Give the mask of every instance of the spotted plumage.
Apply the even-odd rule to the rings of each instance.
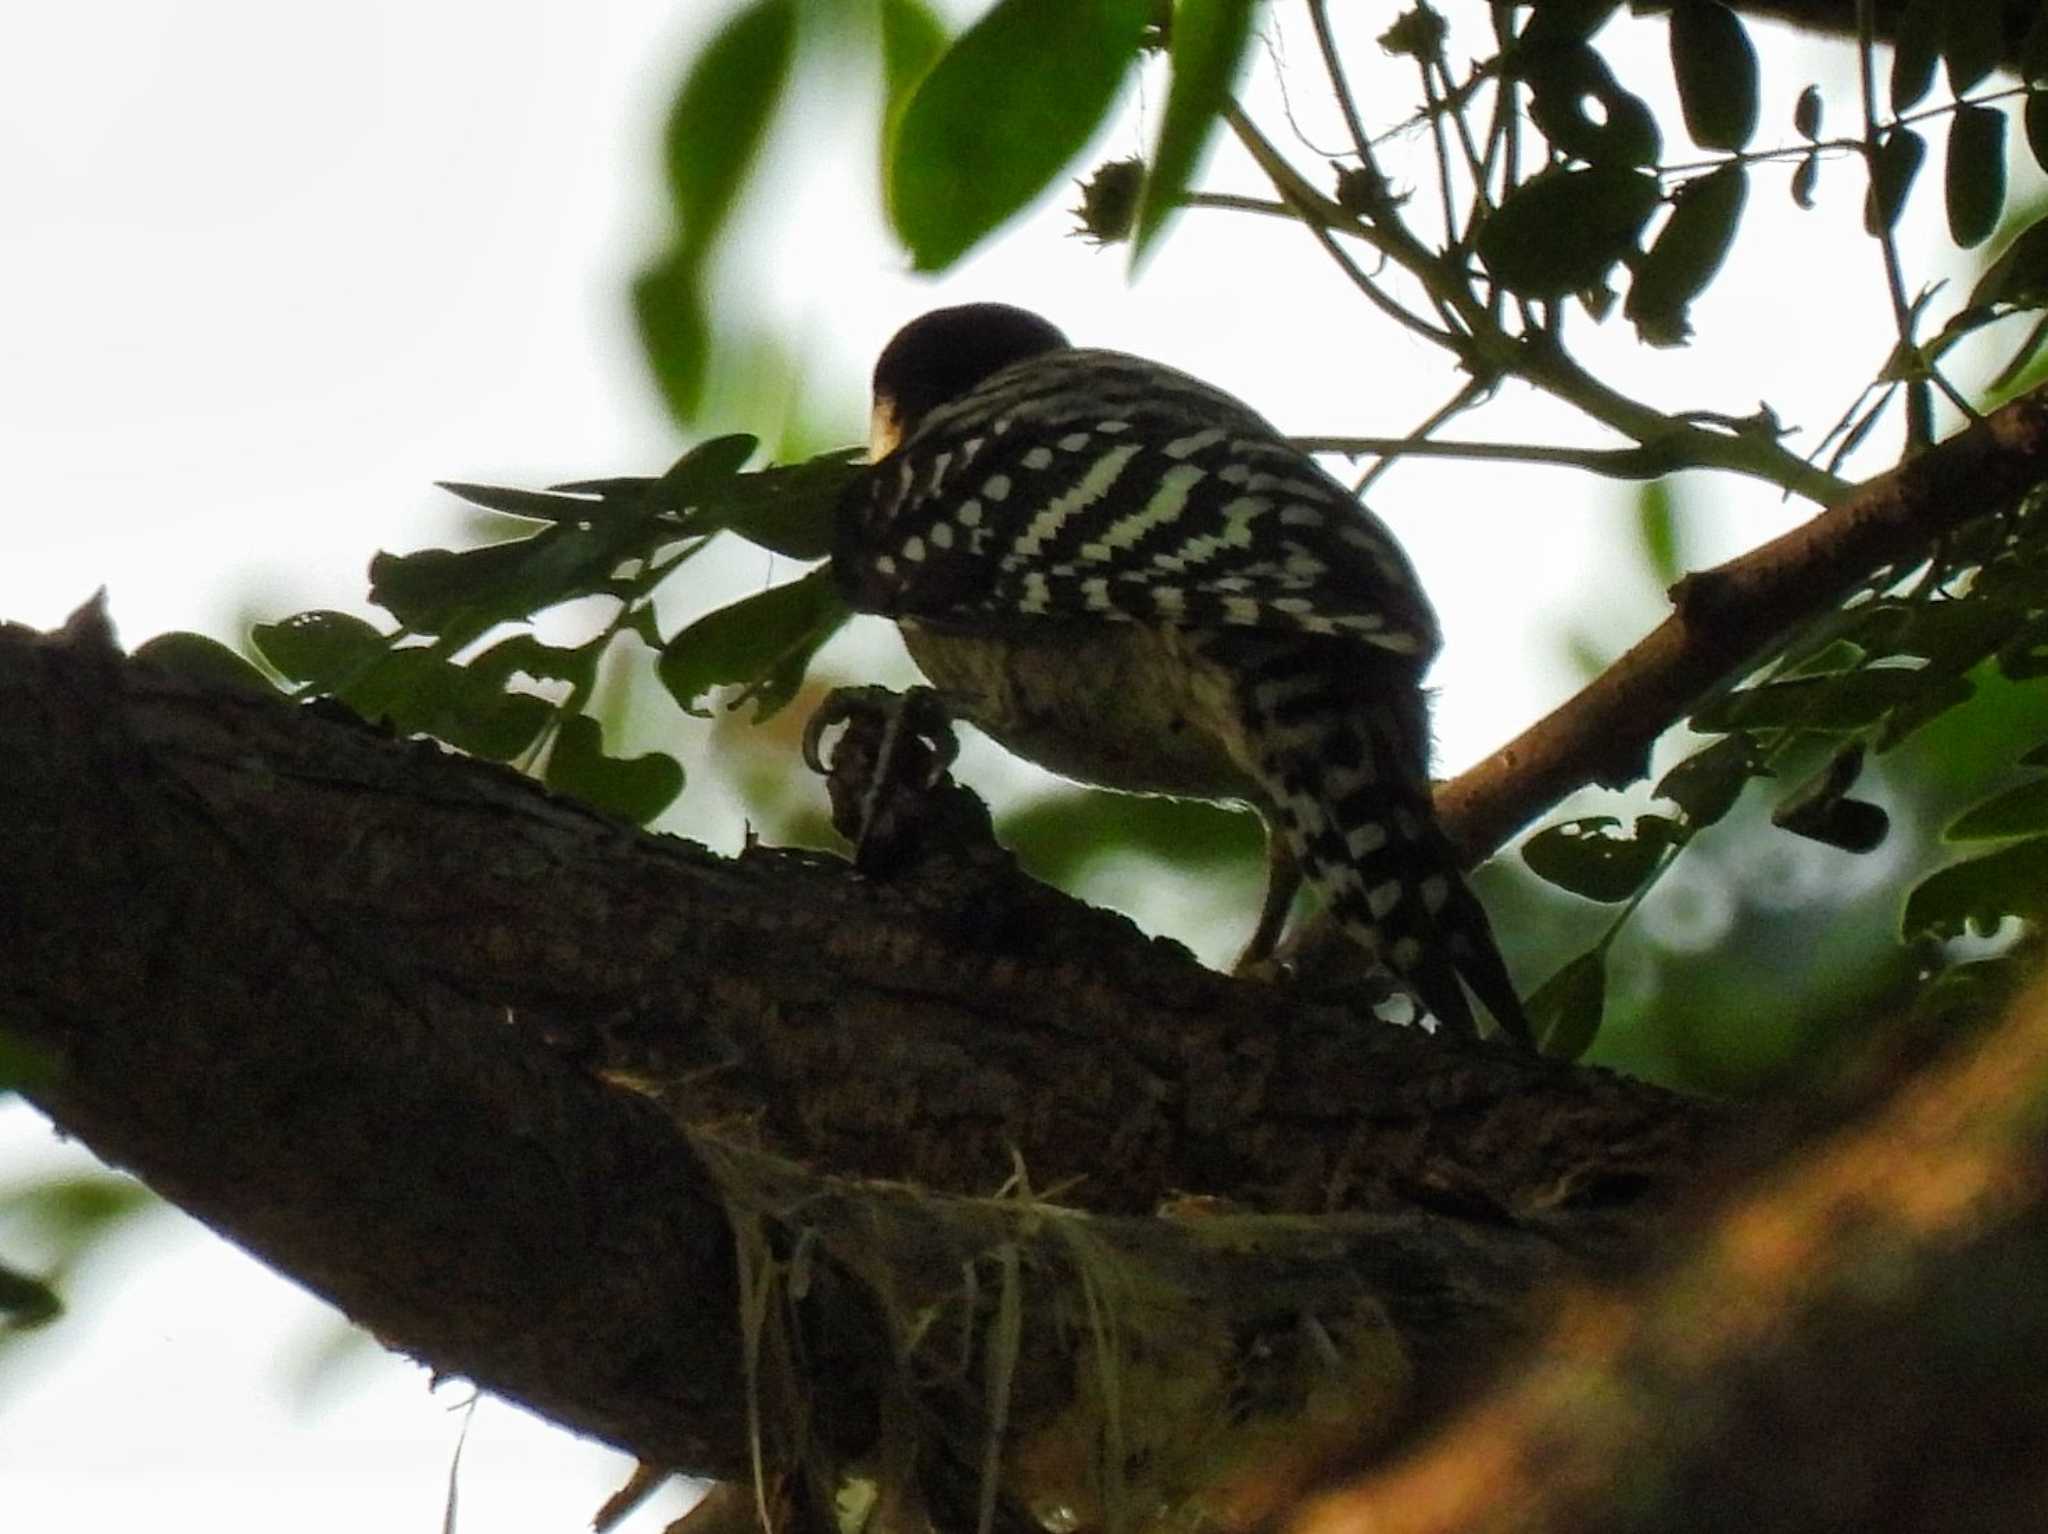
[[[1280,893],[1296,865],[1340,921],[1449,1028],[1474,1030],[1461,977],[1507,1031],[1526,1038],[1527,1025],[1486,921],[1434,816],[1426,770],[1428,729],[1421,679],[1441,640],[1413,570],[1388,530],[1345,489],[1241,402],[1193,377],[1131,355],[1073,347],[1045,320],[1002,305],[936,310],[898,333],[875,368],[875,464],[838,510],[834,570],[853,605],[897,619],[914,657],[964,716],[1024,756],[1072,778],[1126,791],[1243,800],[1259,808],[1274,832]],[[1254,949],[1269,948],[1279,929],[1272,900]]]

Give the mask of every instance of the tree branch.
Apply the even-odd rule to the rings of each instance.
[[[201,684],[117,655],[96,608],[53,637],[0,629],[0,751],[19,830],[0,842],[11,1033],[50,1067],[23,1090],[60,1125],[407,1352],[656,1462],[729,1477],[748,1463],[735,1231],[764,1228],[769,1263],[875,1177],[912,1190],[926,1223],[835,1227],[815,1258],[804,1355],[846,1363],[811,1380],[810,1408],[858,1441],[890,1388],[886,1264],[957,1281],[951,1251],[1018,1167],[1065,1203],[1117,1216],[1089,1234],[1101,1249],[1212,1276],[1181,1287],[1216,1337],[1254,1337],[1276,1263],[1383,1317],[1426,1398],[1453,1365],[1520,1326],[1521,1299],[1571,1260],[1607,1261],[1628,1249],[1700,1161],[1724,1114],[1609,1075],[1436,1040],[1202,970],[1181,950],[1026,880],[991,843],[943,848],[898,882],[873,883],[831,858],[751,849],[735,860],[619,826],[505,770],[385,735],[325,707]],[[1216,1195],[1257,1228],[1204,1266],[1214,1235],[1149,1216],[1183,1194]],[[1067,1225],[1008,1237],[1045,1271]]]
[[[1938,537],[2008,505],[2048,479],[2048,386],[2041,386],[1903,465],[1862,484],[1842,501],[1780,537],[1716,568],[1690,575],[1673,589],[1674,613],[1583,690],[1496,753],[1438,790],[1438,808],[1451,834],[1478,861],[1571,792],[1589,783],[1620,787],[1646,774],[1653,742],[1692,710],[1711,687],[1738,671],[1799,622],[1825,610],[1881,569],[1923,560]]]

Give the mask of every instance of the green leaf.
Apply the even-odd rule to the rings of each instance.
[[[1728,813],[1752,778],[1763,775],[1759,755],[1747,735],[1728,735],[1675,764],[1656,785],[1654,793],[1680,807],[1689,831],[1717,823]]]
[[[1002,0],[941,56],[916,89],[900,122],[888,179],[890,219],[920,271],[942,270],[1036,197],[1083,148],[1107,114],[1134,62],[1150,11],[1150,0]]]
[[[287,677],[335,696],[368,720],[385,720],[402,732],[432,735],[472,754],[496,760],[510,759],[531,743],[552,714],[552,706],[538,696],[503,691],[504,673],[455,666],[434,650],[423,646],[392,648],[389,639],[360,619],[334,612],[310,612],[254,629],[252,639],[269,663]]]
[[[1902,921],[1902,935],[1909,940],[1925,932],[1938,937],[1961,937],[1972,927],[1989,934],[2007,915],[2039,920],[2048,916],[2048,838],[2035,838],[2012,844],[1994,853],[1946,867],[1920,883],[1909,896]]]
[[[681,456],[650,489],[658,505],[666,509],[684,510],[721,495],[758,447],[760,441],[749,433],[734,433],[706,439]]]
[[[1604,815],[1579,818],[1549,826],[1529,839],[1522,848],[1522,859],[1540,878],[1585,898],[1604,903],[1619,903],[1632,897],[1656,872],[1667,850],[1680,840],[1678,823],[1662,815],[1647,814],[1636,817],[1632,835],[1619,835],[1619,819]]]
[[[56,1292],[43,1282],[0,1263],[0,1333],[32,1329],[49,1323],[62,1314],[64,1307]]]
[[[1231,96],[1252,39],[1257,0],[1177,0],[1170,31],[1170,82],[1167,100],[1140,204],[1132,254],[1133,269],[1139,264],[1188,189],[1221,113]]]
[[[1676,506],[1669,476],[1645,483],[1636,495],[1636,524],[1639,543],[1652,575],[1661,590],[1676,584],[1684,572],[1679,559]]]
[[[884,95],[883,131],[881,165],[886,167],[891,161],[896,130],[913,92],[937,59],[945,53],[950,36],[945,22],[922,0],[881,0],[880,34]]]
[[[1924,139],[1910,128],[1894,128],[1880,142],[1871,171],[1871,186],[1866,199],[1865,230],[1873,236],[1896,226],[1913,182],[1925,158],[1926,148]]]
[[[658,751],[627,759],[604,754],[603,732],[598,720],[587,715],[575,715],[565,719],[548,756],[545,779],[549,788],[644,826],[675,800],[684,783],[683,768],[674,758]]]
[[[206,636],[190,632],[176,631],[159,635],[142,643],[133,653],[135,659],[153,663],[191,680],[212,685],[275,695],[276,689],[262,672],[234,650]]]
[[[1973,311],[2002,305],[2020,309],[2048,307],[2048,215],[2023,228],[1986,269],[1971,291],[1968,308]]]
[[[642,344],[665,400],[677,420],[687,423],[695,418],[703,400],[707,364],[712,343],[712,329],[697,266],[672,250],[639,274],[632,285],[632,301]]]
[[[494,643],[467,663],[465,670],[494,687],[502,688],[514,674],[523,674],[534,679],[566,682],[574,686],[589,686],[594,683],[598,661],[605,642],[604,636],[574,648],[549,645],[530,632],[521,632]]]
[[[833,512],[839,500],[866,470],[855,448],[816,456],[800,464],[775,466],[738,477],[726,484],[715,498],[707,499],[700,511],[703,527],[722,527],[787,558],[808,562],[830,554],[833,540]]]
[[[1931,87],[1944,33],[1944,13],[1955,0],[1909,0],[1896,27],[1890,82],[1891,109],[1896,114],[1905,112],[1924,97]],[[1960,0],[1966,5],[1974,0]]]
[[[1736,234],[1747,198],[1748,178],[1746,167],[1732,162],[1706,176],[1685,183],[1676,194],[1674,212],[1635,269],[1625,312],[1645,341],[1653,345],[1679,345],[1691,334],[1686,308],[1702,292],[1723,264]]]
[[[370,563],[371,599],[415,633],[441,635],[462,643],[497,623],[522,621],[546,606],[603,589],[613,573],[627,529],[554,523],[530,537],[458,551],[430,548],[403,555],[379,552]]]
[[[703,616],[670,638],[658,665],[659,678],[684,711],[703,717],[711,712],[703,702],[716,687],[738,685],[745,690],[733,703],[755,701],[757,722],[779,710],[796,694],[812,653],[850,616],[828,566],[821,566],[795,581],[778,585]]]
[[[1952,93],[1959,98],[1983,80],[1998,63],[2004,49],[2004,6],[1997,0],[1951,0],[1946,9],[1942,48]]]
[[[1835,675],[1806,676],[1736,690],[1710,702],[1693,717],[1690,727],[1703,733],[1723,733],[1736,729],[1800,728],[1827,731],[1854,731],[1875,724],[1891,709],[1913,702],[1929,688],[1953,682],[1953,677],[1929,675],[1924,669],[1871,668]]]
[[[2006,122],[2004,114],[1996,108],[1964,104],[1956,109],[1951,123],[1945,170],[1946,209],[1952,239],[1966,249],[1981,243],[1996,229],[2004,204],[2006,188],[2005,142]]]
[[[1529,118],[1560,153],[1593,165],[1620,168],[1653,165],[1661,153],[1661,136],[1648,105],[1620,85],[1601,56],[1588,45],[1575,45],[1521,49],[1514,57],[1515,71],[1532,89]]]
[[[2040,778],[2014,787],[1977,804],[1952,823],[1944,833],[1948,839],[1958,841],[2004,838],[2048,833],[2048,778]]]
[[[716,485],[701,485],[695,493],[679,498],[673,482],[643,478],[583,482],[562,488],[582,490],[606,489],[611,495],[641,497],[649,510],[671,513],[683,519],[682,531],[693,537],[728,529],[773,552],[805,563],[826,557],[832,550],[834,507],[865,471],[862,448],[845,448],[821,454],[799,464],[777,465],[738,475]]]
[[[2000,673],[2012,681],[2030,681],[2048,675],[2048,619],[2037,619],[2025,627],[2002,647],[1996,656]]]
[[[1022,865],[1035,877],[1062,887],[1104,859],[1135,853],[1185,867],[1219,874],[1226,866],[1257,867],[1262,851],[1262,834],[1257,819],[1240,810],[1211,802],[1136,796],[1078,788],[1040,795],[1002,817],[997,832],[1003,845],[1014,849]]]
[[[1526,1001],[1524,1006],[1543,1055],[1571,1061],[1583,1056],[1596,1037],[1605,1013],[1605,952],[1604,945],[1577,956],[1545,981]]]
[[[1802,90],[1795,104],[1794,119],[1795,130],[1804,138],[1811,142],[1818,139],[1823,119],[1823,98],[1817,85],[1810,84]]]
[[[313,611],[294,615],[275,623],[258,625],[251,631],[251,640],[267,662],[283,676],[297,682],[310,682],[325,690],[377,659],[388,645],[387,637],[361,618],[334,611]]]
[[[796,0],[754,0],[718,30],[693,61],[670,112],[663,139],[667,185],[679,223],[680,265],[694,274],[723,228],[786,87],[794,47],[797,16]]]
[[[1482,226],[1477,241],[1478,254],[1496,282],[1511,292],[1528,298],[1553,299],[1595,287],[1615,263],[1635,250],[1636,237],[1660,201],[1656,179],[1636,171],[1612,167],[1548,170],[1520,186]]]
[[[1690,136],[1703,148],[1734,151],[1744,149],[1756,131],[1759,113],[1759,80],[1757,54],[1739,17],[1719,0],[1680,0],[1670,15],[1669,47],[1684,118]]]

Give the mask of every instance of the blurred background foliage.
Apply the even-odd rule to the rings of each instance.
[[[1262,184],[1211,190],[1202,177],[1237,79],[1259,53],[1267,9],[1248,0],[999,1],[961,27],[919,0],[754,0],[734,7],[679,79],[663,137],[672,237],[629,280],[649,375],[694,449],[671,469],[535,492],[471,486],[478,550],[380,557],[371,574],[379,621],[315,612],[261,627],[245,656],[178,636],[157,653],[256,684],[340,695],[362,711],[520,765],[634,819],[702,835],[700,778],[727,791],[718,808],[771,844],[834,847],[817,785],[795,765],[801,723],[831,685],[877,679],[821,582],[754,592],[737,620],[715,556],[670,576],[731,529],[798,562],[812,558],[862,412],[858,382],[810,364],[805,340],[751,299],[750,269],[778,239],[832,237],[777,221],[780,190],[808,147],[785,132],[795,101],[824,102],[872,138],[877,197],[915,268],[943,270],[1045,196],[1067,196],[1107,259],[1143,260],[1191,205],[1300,225],[1302,260],[1351,259],[1361,298],[1463,339],[1447,348],[1465,375],[1421,432],[1367,450],[1380,469],[1487,402],[1511,367],[1489,336],[1554,342],[1629,328],[1642,345],[1679,346],[1768,169],[1808,208],[1820,177],[1868,176],[1867,226],[1898,303],[1870,319],[1880,372],[1842,378],[1853,403],[1810,461],[1783,449],[1775,420],[1678,420],[1689,435],[1663,439],[1589,406],[1586,412],[1672,472],[1635,478],[1635,514],[1588,581],[1582,617],[1562,633],[1498,640],[1555,646],[1559,662],[1588,680],[1661,616],[1726,469],[1809,490],[1852,460],[1859,475],[1926,448],[1935,424],[2013,396],[2048,375],[2039,318],[2048,299],[2048,214],[2030,158],[2048,161],[2048,22],[2007,37],[1992,6],[1907,4],[1898,47],[1863,47],[1867,98],[1831,136],[1816,92],[1760,101],[1754,42],[1736,9],[1688,0],[1643,24],[1670,27],[1669,79],[1604,47],[1615,4],[1379,8],[1334,51],[1378,49],[1412,61],[1413,99],[1388,103],[1337,153],[1287,141],[1296,161]],[[1961,892],[1915,931],[1902,925],[1908,896],[1937,869],[2048,833],[2048,806],[2022,796],[1987,841],[1948,838],[1966,810],[2042,778],[2048,690],[2034,681],[2047,599],[2035,516],[2002,523],[1993,539],[1875,579],[1861,598],[1977,612],[1984,572],[2007,560],[2012,629],[1961,638],[1942,658],[1855,636],[1834,611],[1763,659],[1781,681],[1802,668],[1838,698],[1876,670],[1920,687],[1832,723],[1727,716],[1710,732],[1672,731],[1644,785],[1576,796],[1559,816],[1679,826],[1599,901],[1574,892],[1611,874],[1615,849],[1599,826],[1548,841],[1549,857],[1498,856],[1476,878],[1525,989],[1564,974],[1576,983],[1567,1051],[1691,1091],[1744,1098],[1788,1086],[1950,964],[1996,955],[2040,905],[2024,861],[1991,892]],[[1227,959],[1250,922],[1262,871],[1254,818],[1226,808],[1096,794],[1002,765],[985,749],[964,770],[997,801],[999,834],[1040,878],[1168,927],[1212,960]],[[56,1315],[62,1281],[150,1202],[123,1180],[90,1178],[0,1192],[0,1337]],[[1891,231],[1912,197],[1941,199],[1957,246],[1979,252],[1974,286],[1914,282]],[[1673,815],[1661,776],[1717,739],[1745,743],[1712,813]],[[1093,170],[1080,155],[1134,89],[1151,105],[1148,154]],[[1277,66],[1293,93],[1343,92],[1342,73],[1303,50]],[[1818,781],[1807,828],[1785,829],[1787,797]],[[1561,396],[1585,407],[1600,383],[1591,365]],[[678,708],[708,715],[677,751]]]

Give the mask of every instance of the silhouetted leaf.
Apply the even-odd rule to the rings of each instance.
[[[831,551],[833,510],[839,498],[864,471],[858,447],[835,450],[796,464],[773,465],[752,472],[734,472],[751,452],[755,439],[744,434],[714,439],[701,445],[660,478],[617,478],[560,485],[556,490],[605,494],[678,519],[677,532],[700,537],[727,529],[781,555],[804,562],[822,558]]]
[[[479,635],[496,623],[524,620],[545,606],[603,589],[618,562],[622,533],[618,530],[554,522],[532,536],[464,550],[426,549],[403,555],[379,552],[370,564],[371,599],[415,633],[449,636],[459,641]]]
[[[1951,236],[1964,249],[1978,245],[1996,229],[2003,208],[2006,186],[2005,145],[2005,114],[1991,106],[1959,105],[1951,122],[1945,169],[1946,208]]]
[[[662,812],[681,791],[685,777],[681,765],[665,753],[651,752],[634,758],[621,758],[605,754],[602,728],[596,719],[584,714],[565,719],[548,756],[545,782],[552,789],[639,824],[646,824]]]
[[[1794,121],[1795,130],[1803,137],[1811,141],[1818,139],[1822,124],[1823,98],[1817,85],[1808,84],[1802,91],[1795,104]]]
[[[1804,210],[1811,210],[1814,205],[1817,182],[1821,159],[1818,153],[1809,153],[1795,170],[1791,185],[1792,196],[1797,206]]]
[[[735,478],[704,509],[704,518],[776,553],[804,563],[824,557],[831,552],[833,511],[842,495],[865,471],[865,465],[854,460],[860,450],[852,449],[819,456],[800,464],[774,466]]]
[[[1792,791],[1772,813],[1773,824],[1807,838],[1851,852],[1868,853],[1881,844],[1889,830],[1889,817],[1880,806],[1847,797],[1862,769],[1867,749],[1858,741],[1837,751],[1823,768]]]
[[[1662,815],[1647,814],[1636,817],[1632,835],[1621,835],[1617,817],[1602,815],[1569,820],[1547,827],[1525,842],[1521,855],[1531,870],[1548,882],[1592,900],[1610,904],[1628,900],[1655,873],[1665,853],[1679,839],[1677,823]]]
[[[2018,73],[2024,82],[2048,82],[2048,8],[2040,8],[2022,41],[2018,55]]]
[[[1922,99],[1931,87],[1943,39],[1944,14],[1953,0],[1909,0],[1896,27],[1890,82],[1890,96],[1893,113],[1902,113]]]
[[[135,648],[134,658],[159,665],[195,681],[275,695],[277,690],[262,672],[234,650],[206,636],[181,630],[154,636]]]
[[[918,85],[899,124],[888,180],[890,219],[920,271],[942,270],[1043,191],[1085,145],[1109,110],[1134,60],[1150,10],[1149,0],[1097,0],[1080,6],[1068,0],[1003,0],[958,38]]]
[[[1716,823],[1725,817],[1751,779],[1760,774],[1756,748],[1746,735],[1728,735],[1675,764],[1656,785],[1655,794],[1679,806],[1691,831]]]
[[[1911,129],[1895,128],[1886,134],[1880,142],[1872,170],[1871,186],[1866,198],[1865,217],[1866,231],[1874,235],[1895,227],[1915,178],[1925,158],[1926,146],[1920,135]]]
[[[1540,174],[1517,189],[1482,227],[1477,240],[1479,256],[1498,284],[1524,297],[1553,299],[1594,286],[1623,255],[1634,251],[1638,234],[1659,203],[1656,179],[1638,171],[1600,167],[1585,169],[1554,169]]]
[[[2025,135],[2031,152],[2038,166],[2048,171],[2048,88],[2032,92],[2026,99],[2023,114]]]
[[[657,668],[661,681],[682,708],[691,714],[709,715],[703,702],[715,688],[736,684],[744,690],[733,702],[754,701],[757,721],[774,713],[795,695],[811,655],[850,616],[826,565],[794,581],[775,586],[701,617],[669,639]]]
[[[1901,930],[1907,940],[1928,932],[1938,937],[1961,937],[1972,927],[1987,934],[2009,915],[2038,920],[2048,915],[2048,879],[2042,876],[2048,865],[2048,838],[2037,837],[2011,845],[1994,853],[1949,866],[1930,876],[1914,889],[1907,900]]]
[[[1601,28],[1619,7],[1620,0],[1547,0],[1534,8],[1522,36],[1523,45],[1531,49],[1556,45],[1581,43]]]
[[[361,618],[334,611],[309,611],[269,624],[258,625],[251,631],[252,642],[272,667],[287,679],[331,690],[332,684],[375,660],[387,646],[387,637]]]
[[[1740,163],[1730,163],[1706,176],[1685,183],[1677,192],[1674,212],[1637,265],[1624,311],[1645,341],[1656,346],[1682,343],[1691,332],[1685,310],[1718,272],[1733,242],[1747,198],[1748,172]]]
[[[1661,151],[1661,137],[1653,114],[1641,100],[1621,86],[1599,54],[1589,46],[1578,44],[1553,47],[1525,47],[1515,55],[1515,70],[1531,87],[1529,118],[1562,154],[1598,166],[1621,168],[1654,165]]]
[[[1573,1061],[1583,1056],[1597,1036],[1604,1014],[1605,990],[1605,948],[1596,948],[1571,960],[1548,979],[1523,1004],[1542,1054],[1555,1058]]]
[[[1708,149],[1741,150],[1755,134],[1759,112],[1758,56],[1739,17],[1719,0],[1679,0],[1669,19],[1669,48],[1687,130],[1696,143]]]
[[[438,481],[438,487],[471,504],[503,514],[534,522],[579,524],[595,517],[615,515],[618,507],[595,495],[563,493],[565,486],[540,491],[453,481]]]
[[[1952,0],[1946,7],[1942,51],[1952,92],[1959,98],[1982,81],[1995,68],[2004,49],[2004,6],[1996,0]]]
[[[1171,75],[1167,101],[1140,204],[1132,254],[1133,266],[1141,261],[1188,188],[1224,105],[1231,95],[1252,38],[1252,22],[1259,0],[1182,0],[1175,6],[1169,41]]]

